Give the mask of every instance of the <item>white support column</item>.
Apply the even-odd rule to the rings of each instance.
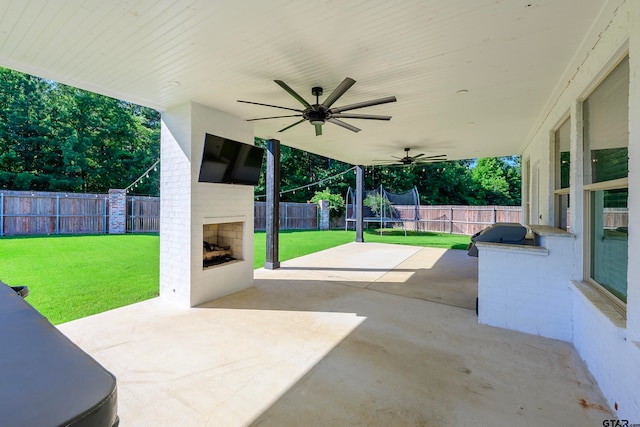
[[[240,290],[253,285],[253,225],[254,219],[253,186],[204,183],[198,182],[205,132],[236,141],[253,144],[253,126],[241,119],[192,102],[169,110],[162,114],[161,143],[161,164],[160,279],[160,296],[186,307],[192,307]],[[238,261],[210,269],[203,269],[203,225],[224,222],[242,223],[243,248]]]
[[[570,126],[570,194],[569,198],[570,210],[569,216],[570,232],[576,237],[574,242],[575,254],[575,264],[572,273],[572,279],[580,281],[584,279],[583,275],[584,257],[583,244],[584,246],[584,193],[583,189],[584,183],[584,164],[583,141],[583,120],[582,101],[572,102],[570,114],[571,119]]]

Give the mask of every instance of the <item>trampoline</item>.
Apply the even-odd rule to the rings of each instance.
[[[412,189],[402,193],[392,193],[381,185],[376,189],[368,190],[364,192],[363,203],[363,219],[365,223],[380,223],[380,233],[390,225],[395,228],[400,224],[406,237],[406,231],[405,222],[416,222],[416,230],[419,219],[420,206],[418,190],[415,186]],[[346,199],[345,231],[349,229],[349,223],[356,223],[356,206],[357,194],[356,190],[350,187],[347,192]]]

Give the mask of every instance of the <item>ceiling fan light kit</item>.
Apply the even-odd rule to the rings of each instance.
[[[273,81],[281,87],[305,107],[304,109],[298,109],[248,101],[237,100],[238,102],[277,108],[297,112],[298,114],[257,118],[247,120],[252,121],[292,117],[302,117],[302,119],[278,131],[283,132],[305,121],[307,121],[315,127],[316,136],[322,135],[322,126],[328,122],[352,131],[358,133],[360,129],[339,119],[354,119],[377,120],[389,121],[391,116],[346,113],[343,112],[396,101],[395,95],[374,100],[361,102],[335,108],[330,108],[356,81],[347,77],[338,86],[321,104],[319,98],[323,93],[323,88],[318,86],[311,88],[312,95],[316,97],[316,103],[312,105],[296,92],[283,81],[279,80]]]

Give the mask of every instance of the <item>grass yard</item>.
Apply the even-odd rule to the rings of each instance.
[[[61,323],[148,299],[158,295],[159,273],[159,235],[95,235],[87,236],[6,237],[0,239],[0,280],[12,286],[28,285],[30,293],[27,300],[54,324]],[[280,236],[280,260],[283,261],[354,241],[356,232],[343,230],[313,231],[281,231]],[[377,230],[366,230],[364,238],[366,242],[374,242],[457,249],[465,249],[470,236],[435,233],[407,232],[407,236],[400,230],[384,230],[381,236]],[[257,231],[254,236],[254,248],[255,252],[254,269],[264,266],[266,247],[266,233]]]
[[[441,248],[466,250],[467,246],[470,241],[470,236],[457,234],[440,233],[430,232],[421,232],[407,231],[406,236],[402,230],[384,229],[381,236],[379,230],[372,230],[365,232],[365,242],[372,242],[409,245],[416,246]]]
[[[30,293],[26,300],[54,324],[61,323],[148,299],[158,295],[159,271],[159,235],[96,235],[92,236],[73,236],[0,238],[0,280],[12,286],[27,285]]]

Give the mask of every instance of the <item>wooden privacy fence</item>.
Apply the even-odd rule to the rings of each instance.
[[[520,223],[522,219],[522,208],[518,206],[483,206],[433,205],[420,206],[408,205],[394,205],[394,217],[400,220],[396,222],[388,218],[384,222],[395,228],[402,228],[410,230],[462,234],[471,235],[497,222],[513,222]],[[376,224],[376,220],[371,220],[371,224]]]
[[[160,232],[160,197],[138,196],[127,196],[127,216],[126,227],[128,233],[137,233]]]
[[[46,192],[0,191],[0,235],[71,234],[106,233],[108,224],[108,196],[101,194],[81,194]]]
[[[405,228],[414,230],[417,226],[417,231],[428,231],[472,235],[497,222],[510,222],[521,223],[522,219],[522,210],[521,206],[443,206],[419,206],[419,216],[420,220],[416,222],[406,222]],[[415,209],[413,206],[405,208]]]
[[[285,230],[293,230],[318,229],[318,205],[310,203],[302,203],[280,202],[280,229]],[[266,202],[255,202],[254,207],[254,230],[266,230]]]
[[[0,236],[9,235],[70,234],[100,234],[108,232],[109,214],[109,199],[107,194],[87,194],[52,192],[24,191],[15,191],[1,190],[0,195]],[[153,197],[129,196],[127,200],[127,232],[159,232],[159,198]]]
[[[104,194],[85,194],[19,191],[11,191],[1,190],[0,195],[0,236],[10,235],[65,234],[99,234],[108,232],[109,216],[109,197]],[[416,206],[394,206],[402,221],[393,225],[411,230],[466,234],[471,235],[496,222],[522,222],[522,210],[520,206],[418,206],[418,221],[416,221]],[[126,205],[127,211],[126,230],[131,233],[146,232],[159,232],[160,212],[160,201],[159,197],[137,196],[128,196]],[[285,230],[318,229],[318,205],[309,203],[296,203],[282,202],[280,206],[280,229]],[[605,227],[627,226],[627,210],[605,209]],[[263,231],[266,227],[266,202],[254,202],[254,229]],[[344,217],[338,227],[344,227]]]

